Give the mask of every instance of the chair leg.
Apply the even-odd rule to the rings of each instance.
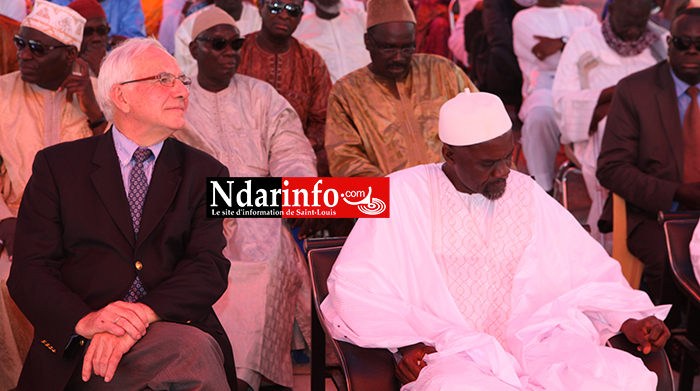
[[[325,337],[325,333],[321,324],[315,307],[312,307],[312,325],[311,358],[311,391],[324,391],[325,389],[326,368],[325,357],[326,352]]]

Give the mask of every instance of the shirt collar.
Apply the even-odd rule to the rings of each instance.
[[[139,148],[139,146],[125,136],[113,125],[113,138],[118,158],[122,166],[126,166],[132,159],[135,150]],[[153,154],[153,160],[156,160],[162,149],[164,141],[147,147]],[[151,161],[150,157],[147,161]]]
[[[677,98],[680,98],[684,93],[685,95],[686,91],[690,86],[689,84],[683,81],[676,76],[669,64],[669,69],[671,74],[674,81],[674,85],[676,90],[676,94]],[[699,83],[695,85],[697,86],[696,87],[700,88],[700,83]]]

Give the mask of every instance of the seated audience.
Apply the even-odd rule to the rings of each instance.
[[[100,66],[102,61],[106,55],[108,46],[108,35],[110,31],[110,26],[107,22],[106,15],[100,4],[95,0],[76,0],[67,5],[86,19],[85,27],[83,33],[83,39],[80,50],[80,58],[88,64],[91,76],[96,77],[99,75]]]
[[[441,161],[440,150],[442,146],[437,134],[438,110],[443,103],[467,88],[476,90],[465,73],[450,61],[440,56],[421,54],[415,54],[415,18],[406,0],[370,0],[368,4],[367,31],[364,38],[372,60],[370,64],[350,74],[336,83],[333,87],[328,105],[326,144],[331,174],[338,177],[363,176],[384,176],[392,172],[421,164]]]
[[[324,143],[328,96],[332,85],[329,72],[320,54],[292,36],[301,21],[303,0],[288,0],[291,2],[273,1],[264,1],[259,7],[262,20],[262,27],[260,31],[247,35],[241,51],[241,63],[238,69],[239,74],[250,76],[270,83],[294,108],[299,116],[306,136],[309,140],[316,155],[318,176],[330,176]]]
[[[604,346],[607,339],[621,331],[644,354],[661,349],[671,334],[662,321],[669,307],[655,307],[644,292],[632,289],[621,274],[620,267],[580,225],[575,218],[527,176],[510,170],[514,147],[511,121],[500,99],[489,93],[464,93],[447,102],[440,111],[440,135],[445,163],[419,166],[391,174],[391,217],[387,219],[360,219],[347,240],[328,279],[329,296],[320,305],[333,338],[365,347],[386,348],[402,353],[395,373],[408,390],[617,390],[656,391],[657,378],[636,356]]]
[[[316,13],[304,15],[293,35],[300,41],[306,44],[321,55],[330,73],[332,84],[349,73],[367,65],[371,60],[363,40],[363,35],[366,30],[366,12],[360,8],[349,8],[344,6],[342,0],[311,0],[316,6]]]
[[[241,37],[234,19],[220,8],[213,8],[199,14],[193,28],[194,39],[190,47],[199,69],[191,90],[190,103],[186,118],[192,126],[175,134],[178,138],[209,153],[225,164],[233,177],[316,177],[315,156],[309,142],[304,135],[299,117],[291,105],[268,83],[236,73],[240,58]],[[249,386],[256,391],[260,388],[262,378],[285,387],[293,387],[293,372],[290,352],[295,318],[306,335],[310,335],[310,281],[307,266],[282,218],[229,218],[224,220],[224,233],[228,242],[224,254],[232,263],[227,291],[214,307],[232,343],[240,389],[245,391]]]
[[[189,79],[181,73],[176,61],[153,39],[130,40],[107,55],[98,84],[98,99],[113,127],[106,134],[47,148],[37,153],[18,216],[16,250],[8,285],[10,295],[34,326],[34,340],[20,377],[18,390],[103,390],[184,389],[237,390],[236,377],[230,343],[211,306],[226,290],[229,261],[221,254],[225,244],[221,219],[205,219],[206,177],[228,176],[227,168],[210,156],[168,137],[185,124]]]
[[[668,40],[668,59],[623,79],[617,84],[610,108],[598,162],[597,176],[602,186],[626,199],[627,223],[627,246],[630,252],[644,263],[644,275],[652,297],[659,303],[672,303],[675,307],[666,323],[675,328],[678,324],[685,299],[677,287],[668,268],[668,255],[663,227],[657,223],[658,211],[685,210],[700,210],[700,113],[697,96],[700,81],[700,8],[684,10],[673,22]],[[600,219],[610,224],[612,214],[604,215]]]
[[[174,55],[184,73],[193,77],[197,69],[197,64],[190,54],[189,45],[193,41],[192,30],[195,21],[198,15],[206,10],[216,7],[221,8],[234,18],[240,31],[243,36],[252,32],[259,30],[261,25],[261,17],[258,9],[254,5],[242,0],[215,0],[214,4],[207,6],[188,16],[181,22],[175,33],[174,44]]]
[[[522,145],[527,164],[528,172],[546,192],[551,193],[553,188],[556,155],[560,149],[559,137],[560,133],[554,117],[551,90],[557,66],[566,42],[578,30],[598,23],[596,13],[583,6],[562,5],[562,0],[539,0],[536,6],[521,11],[516,14],[513,21],[513,45],[523,77],[522,94],[524,100],[518,115],[523,122],[522,131]]]
[[[109,42],[111,46],[116,46],[120,43],[129,38],[146,36],[144,12],[140,0],[100,0],[100,4],[105,12],[107,17],[107,21],[111,28],[109,36]],[[65,6],[74,0],[50,0],[51,2]]]
[[[666,57],[665,30],[648,22],[654,0],[614,0],[610,7],[610,14],[603,22],[579,31],[572,36],[566,45],[559,61],[552,90],[555,117],[560,131],[562,144],[573,143],[574,155],[580,163],[588,194],[592,202],[588,218],[588,223],[595,238],[603,242],[603,238],[599,232],[597,224],[608,191],[595,180],[596,164],[605,127],[605,121],[616,84],[622,78],[657,63]]]
[[[483,2],[480,0],[452,0],[449,7],[452,8],[456,1],[458,2],[459,12],[455,25],[448,39],[448,46],[455,60],[465,66],[469,66],[468,57],[468,49],[465,42],[465,20],[466,16],[476,9],[482,10]]]
[[[14,46],[13,41],[14,36],[18,33],[20,27],[20,23],[10,18],[0,15],[0,75],[16,71],[19,69],[17,56],[17,52]]]

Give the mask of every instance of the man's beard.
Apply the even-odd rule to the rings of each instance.
[[[490,200],[496,200],[502,197],[505,192],[506,188],[506,179],[498,179],[498,180],[490,183],[485,187],[482,193],[483,196]]]
[[[338,0],[334,5],[327,6],[329,5],[323,5],[316,1],[313,2],[316,7],[317,8],[326,13],[332,15],[340,13],[340,11],[343,7],[343,5],[342,0]]]

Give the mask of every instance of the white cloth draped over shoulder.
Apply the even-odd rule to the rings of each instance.
[[[364,35],[366,31],[366,12],[360,8],[342,8],[338,16],[330,20],[323,20],[315,14],[304,15],[293,35],[299,40],[318,52],[326,64],[330,73],[332,83],[352,72],[369,64],[371,59],[364,43]]]
[[[639,388],[613,388],[610,384],[607,389],[655,390],[655,375],[647,371],[637,358],[601,346],[629,318],[640,319],[650,315],[665,318],[669,306],[655,307],[645,293],[631,289],[621,273],[619,265],[585,231],[573,217],[529,178],[511,171],[504,196],[495,202],[481,196],[458,193],[436,163],[412,168],[391,174],[391,219],[360,219],[345,244],[328,281],[329,295],[321,307],[333,337],[364,347],[398,348],[422,342],[436,347],[437,353],[426,356],[427,367],[416,382],[405,385],[404,390],[436,389],[442,368],[454,366],[455,360],[470,363],[469,382],[479,389],[496,390],[485,385],[497,379],[503,390],[592,389],[580,385],[607,384],[600,376],[610,376],[617,385],[643,383]],[[597,357],[613,357],[592,369]],[[611,362],[637,369],[622,371]],[[614,371],[627,373],[623,376],[610,375]]]
[[[245,380],[255,391],[259,387],[261,375],[274,382],[289,387],[294,384],[290,351],[295,317],[307,340],[310,335],[310,281],[306,263],[282,218],[227,218],[224,222],[224,233],[228,242],[223,254],[231,261],[228,288],[214,308],[232,344],[239,378]],[[190,96],[190,104],[186,117],[189,126],[174,134],[177,138],[212,155],[227,166],[232,177],[313,177],[317,175],[315,154],[303,132],[301,123],[295,110],[270,84],[244,75],[235,75],[227,89],[214,93],[204,90],[194,78]]]

